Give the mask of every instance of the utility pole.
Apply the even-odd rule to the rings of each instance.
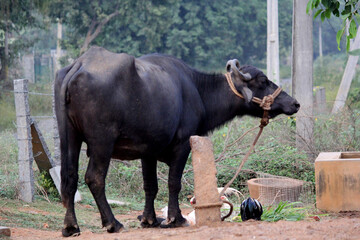
[[[306,14],[306,8],[308,0],[293,0],[293,7],[292,56],[292,94],[300,103],[301,107],[296,116],[296,145],[298,149],[302,149],[309,153],[311,153],[314,123],[312,118],[313,114],[313,34],[312,36],[313,28],[313,23],[312,14]]]
[[[278,0],[267,0],[267,77],[275,83],[279,85],[280,84],[279,61],[279,44],[278,21]]]

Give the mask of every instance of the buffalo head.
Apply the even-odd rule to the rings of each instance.
[[[261,117],[263,113],[263,109],[256,103],[251,100],[255,97],[261,99],[265,98],[264,97],[274,93],[278,86],[267,78],[267,76],[260,70],[255,67],[247,65],[241,67],[238,59],[229,60],[226,66],[227,71],[231,73],[232,80],[236,88],[243,96],[250,115]],[[275,98],[273,103],[271,104],[271,108],[269,112],[269,117],[274,117],[278,115],[283,113],[287,115],[291,115],[295,113],[299,110],[300,106],[297,100],[293,98],[283,91]]]

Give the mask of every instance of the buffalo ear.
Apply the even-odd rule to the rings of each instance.
[[[248,87],[244,86],[242,86],[240,91],[244,98],[244,100],[248,103],[250,103],[252,99],[253,95],[253,93]]]

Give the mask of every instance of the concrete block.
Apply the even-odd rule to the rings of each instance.
[[[5,236],[10,237],[11,236],[11,232],[10,228],[6,227],[4,227],[0,226],[0,238],[1,240],[2,236]]]
[[[61,168],[60,166],[56,166],[56,167],[50,169],[49,171],[52,178],[55,184],[57,189],[61,196],[61,176],[60,174]],[[82,200],[80,192],[77,189],[75,196],[74,202],[78,202]]]
[[[344,211],[360,211],[360,152],[324,152],[319,154],[315,162],[316,199],[316,205],[318,209],[322,210],[335,212]]]
[[[49,168],[55,167],[55,163],[53,161],[51,157],[50,152],[45,141],[39,128],[36,122],[32,118],[31,120],[31,128],[32,144],[32,148],[34,159],[40,171],[44,171],[49,172]]]

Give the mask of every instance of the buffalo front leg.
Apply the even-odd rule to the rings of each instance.
[[[158,191],[157,172],[157,159],[141,159],[142,167],[142,171],[144,186],[145,196],[146,200],[143,214],[141,217],[141,226],[145,228],[154,227],[158,227],[160,224],[157,219],[154,207],[154,201],[156,197]]]
[[[105,193],[105,180],[109,166],[111,155],[112,148],[108,147],[112,144],[107,144],[100,146],[90,146],[90,159],[88,167],[85,176],[85,180],[94,198],[99,210],[101,217],[103,227],[105,227],[109,233],[118,232],[123,228],[123,225],[116,220],[107,201]]]

